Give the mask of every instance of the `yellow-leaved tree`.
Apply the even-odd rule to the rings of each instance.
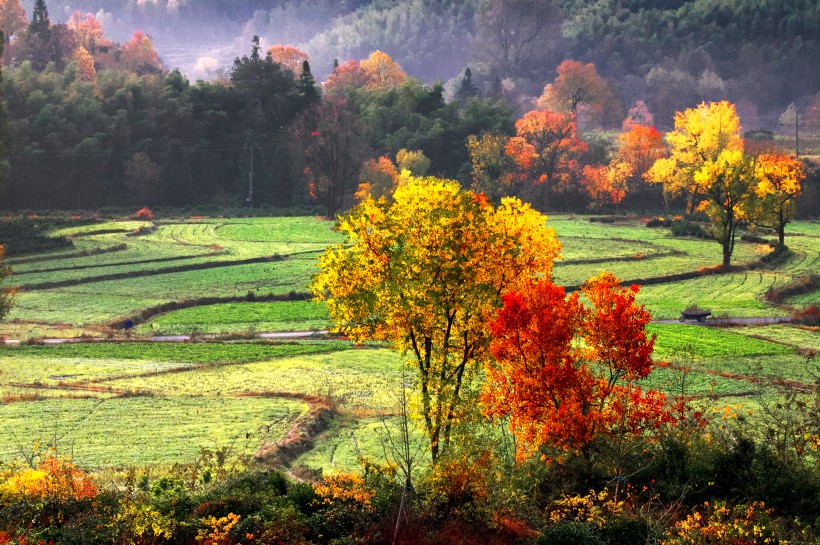
[[[339,221],[338,229],[346,235],[346,243],[329,248],[320,260],[320,269],[311,287],[317,298],[327,302],[335,330],[344,332],[357,340],[374,339],[390,341],[395,349],[408,356],[408,364],[416,369],[420,411],[434,461],[448,449],[451,433],[475,395],[468,393],[470,381],[486,356],[490,336],[489,323],[497,308],[501,306],[501,295],[533,277],[548,278],[561,248],[553,229],[545,227],[545,217],[515,198],[505,198],[497,208],[491,205],[484,196],[463,190],[457,182],[430,177],[417,179],[404,173],[391,201],[367,198]]]
[[[651,182],[664,184],[664,189],[669,195],[686,195],[691,211],[697,206],[702,198],[701,187],[695,183],[694,176],[707,161],[716,161],[721,152],[732,150],[743,150],[743,144],[740,133],[740,122],[733,104],[726,101],[721,102],[701,103],[698,107],[675,113],[675,129],[664,136],[670,150],[669,157],[657,160],[646,174],[646,179]]]
[[[755,194],[757,198],[752,201],[749,208],[750,221],[758,226],[777,230],[780,245],[785,245],[785,225],[791,221],[794,211],[794,202],[801,192],[801,181],[806,177],[805,166],[799,159],[780,153],[760,154],[757,158],[759,173],[759,180],[755,188]]]
[[[754,160],[743,153],[743,142],[740,136],[740,122],[732,103],[723,102],[701,103],[698,107],[679,112],[675,115],[675,130],[666,134],[666,140],[670,148],[670,157],[657,160],[647,173],[647,179],[652,182],[664,184],[664,189],[667,193],[688,195],[690,207],[697,205],[698,209],[706,213],[711,221],[710,231],[713,238],[721,244],[723,251],[722,266],[729,267],[734,246],[736,229],[745,218],[747,206],[753,195],[758,173]]]

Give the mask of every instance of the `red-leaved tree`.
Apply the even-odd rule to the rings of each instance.
[[[530,282],[525,289],[508,293],[503,299],[504,305],[491,327],[493,338],[490,349],[495,361],[487,367],[487,379],[481,400],[486,414],[493,417],[506,417],[517,440],[519,459],[528,458],[545,447],[581,453],[587,459],[603,444],[637,436],[673,421],[663,394],[641,388],[638,383],[648,376],[654,365],[651,356],[655,337],[646,335],[645,327],[651,317],[649,312],[634,301],[639,287],[622,288],[614,275],[605,272],[589,280],[582,290],[590,306],[581,303],[577,292],[566,296],[563,288],[545,280]]]

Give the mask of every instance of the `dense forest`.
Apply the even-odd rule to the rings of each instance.
[[[496,152],[516,133],[515,120],[536,109],[571,110],[580,139],[571,180],[548,189],[564,193],[549,202],[542,189],[525,196],[541,205],[579,210],[596,203],[595,193],[584,189],[582,167],[604,164],[619,154],[618,134],[626,117],[641,116],[640,123],[670,130],[675,113],[705,101],[729,100],[735,104],[744,129],[766,138],[803,133],[806,142],[820,127],[820,73],[803,66],[820,51],[820,7],[812,1],[791,0],[774,5],[736,1],[596,2],[529,0],[294,2],[147,2],[37,1],[30,8],[15,0],[1,0],[0,29],[5,33],[2,93],[8,115],[8,168],[0,181],[1,209],[88,208],[137,205],[320,206],[328,215],[352,203],[357,189],[393,161],[397,173],[402,167],[398,152],[421,152],[426,167],[413,173],[445,176],[493,193],[486,180],[515,167],[508,157],[486,165],[492,146],[482,135],[496,135]],[[661,189],[651,191],[637,181],[622,206],[662,207]],[[563,100],[554,91],[577,79],[587,96]],[[232,63],[219,68],[230,48],[238,50]]]

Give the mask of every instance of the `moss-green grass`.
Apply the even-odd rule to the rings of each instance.
[[[732,332],[740,335],[765,339],[772,342],[784,344],[803,349],[820,352],[820,330],[816,328],[787,324],[773,324],[771,325],[739,327],[730,329]]]
[[[656,335],[654,358],[666,358],[678,355],[688,355],[692,357],[705,358],[724,356],[730,356],[741,358],[752,356],[792,354],[794,349],[778,344],[745,336],[729,330],[684,324],[648,324],[647,331]]]
[[[263,361],[194,369],[188,371],[164,375],[144,376],[106,381],[101,384],[124,390],[149,392],[155,395],[187,396],[192,395],[225,396],[272,392],[296,393],[329,397],[343,409],[373,414],[391,402],[401,380],[402,362],[396,354],[386,349],[362,349],[280,358]]]
[[[229,342],[135,342],[101,343],[68,343],[56,345],[44,345],[9,347],[0,350],[0,356],[5,354],[19,358],[44,358],[48,359],[75,358],[86,360],[136,360],[160,362],[185,362],[202,364],[219,363],[237,363],[345,350],[351,347],[348,343],[341,341],[323,341]]]
[[[297,331],[322,330],[328,327],[329,317],[325,303],[310,301],[278,301],[276,302],[250,302],[200,306],[167,313],[156,317],[138,327],[137,331],[141,333],[162,334],[184,334],[193,331],[204,333],[244,332],[251,329],[258,332]]]
[[[167,397],[132,397],[107,399],[67,399],[18,402],[1,406],[3,425],[0,429],[0,460],[20,458],[38,441],[41,449],[53,447],[61,454],[68,455],[85,467],[167,464],[192,461],[202,447],[211,448],[231,446],[251,454],[267,440],[279,438],[289,429],[296,418],[308,409],[304,403],[292,400],[261,398]]]

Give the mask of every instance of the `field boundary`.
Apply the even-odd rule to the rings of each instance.
[[[126,243],[115,245],[114,246],[75,251],[57,255],[35,256],[12,258],[5,260],[6,264],[12,266],[38,262],[53,261],[72,258],[87,257],[108,253],[126,250],[128,247]]]
[[[314,448],[316,438],[323,432],[327,430],[338,413],[329,400],[324,397],[286,392],[247,392],[238,397],[266,397],[285,398],[299,400],[308,404],[309,408],[308,412],[298,418],[284,437],[273,443],[266,443],[255,453],[255,458],[258,462],[268,465],[288,468],[298,457]]]
[[[311,299],[313,295],[307,292],[290,292],[286,294],[277,294],[259,295],[251,294],[244,296],[228,296],[220,297],[216,296],[178,301],[172,301],[137,311],[133,316],[122,317],[108,324],[110,328],[120,329],[125,320],[130,319],[134,326],[145,322],[157,315],[173,311],[194,307],[228,303],[249,302],[294,301],[302,301]]]
[[[112,263],[108,263],[93,265],[79,265],[62,267],[58,267],[47,269],[36,269],[15,274],[15,276],[22,276],[28,274],[40,274],[53,272],[70,271],[75,271],[98,268],[136,265],[141,264],[179,261],[209,257],[224,254],[227,252],[213,252],[209,253],[187,256],[174,256],[141,260],[135,260]]]
[[[106,281],[176,273],[225,267],[279,261],[283,260],[290,256],[275,255],[264,256],[239,260],[229,260],[194,264],[139,271],[134,271],[58,281],[18,285],[17,289],[23,291],[42,290],[73,286]]]

